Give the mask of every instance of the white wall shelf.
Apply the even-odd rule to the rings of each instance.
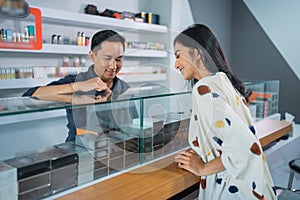
[[[113,29],[120,31],[147,32],[167,33],[167,27],[162,25],[150,24],[131,21],[112,18],[78,13],[69,12],[58,10],[48,8],[44,8],[40,7],[42,13],[43,23],[51,23],[56,24],[58,23],[73,26],[78,26],[79,23],[81,27],[95,28],[99,29],[100,28],[104,28],[104,29],[108,28]]]
[[[33,53],[52,54],[58,54],[79,55],[88,55],[88,53],[90,49],[90,47],[86,46],[66,45],[47,44],[43,44],[42,49],[40,50],[35,50],[15,49],[0,49],[0,52],[4,52],[25,53]],[[165,51],[159,50],[139,49],[126,49],[125,56],[128,57],[150,57],[163,58],[167,57],[167,52]]]
[[[80,28],[80,30],[89,30],[93,29],[97,30],[102,29],[112,29],[126,33],[134,33],[131,37],[138,37],[141,35],[148,35],[152,38],[158,38],[168,32],[167,26],[130,21],[112,18],[65,11],[48,8],[40,7],[39,8],[42,14],[42,23],[45,25],[43,31],[49,34],[59,29],[63,26],[66,30],[71,29]],[[18,66],[24,63],[24,66],[37,65],[30,59],[45,60],[46,64],[50,66],[55,65],[56,60],[60,60],[62,56],[66,55],[87,56],[90,49],[90,46],[63,45],[44,43],[43,42],[42,49],[38,50],[18,49],[10,49],[0,48],[0,54],[3,53],[0,57],[7,60],[4,65],[0,67],[10,66],[10,62],[14,63],[14,59],[17,59]],[[31,88],[31,87],[45,85],[51,82],[59,79],[59,77],[55,78],[35,79],[10,79],[0,80],[0,90]],[[163,50],[139,49],[131,49],[127,48],[125,52],[125,57],[141,59],[155,58],[162,59],[168,59],[168,52]],[[163,81],[167,80],[167,74],[132,74],[130,75],[126,75],[120,76],[128,82]],[[32,16],[27,19],[30,21],[34,20]]]
[[[13,89],[26,88],[30,88],[36,86],[41,86],[49,84],[50,82],[59,80],[62,77],[59,77],[55,78],[35,79],[12,79],[0,80],[0,89]],[[166,80],[166,74],[132,74],[128,75],[120,75],[119,77],[127,82],[140,82],[141,80],[148,81],[162,81]]]

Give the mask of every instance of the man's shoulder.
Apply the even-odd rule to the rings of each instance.
[[[129,88],[130,88],[130,85],[128,83],[121,79],[117,77],[115,77],[115,84],[113,88],[113,92],[119,93],[123,93],[124,92]]]
[[[117,77],[116,76],[117,82],[117,84],[120,84],[127,87],[130,87],[130,85],[125,81]]]

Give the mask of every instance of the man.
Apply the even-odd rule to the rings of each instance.
[[[98,95],[107,97],[111,95],[116,96],[120,95],[129,88],[128,84],[116,76],[122,67],[125,49],[125,38],[115,31],[109,30],[104,30],[96,33],[92,38],[91,49],[89,53],[89,57],[94,64],[90,66],[87,72],[80,73],[77,75],[69,75],[57,81],[52,82],[46,86],[40,86],[32,88],[25,92],[22,96],[35,96],[42,100],[43,96],[67,94],[90,94],[95,95],[96,100]],[[76,128],[85,126],[86,124],[85,108],[66,109],[68,121],[67,127],[69,128],[68,136],[66,141],[74,141],[76,134]],[[111,125],[112,116],[106,119]],[[133,111],[132,115],[137,115],[136,111]],[[114,124],[107,128],[112,128],[117,124]]]

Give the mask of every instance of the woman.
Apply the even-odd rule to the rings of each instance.
[[[185,30],[176,37],[174,41],[174,49],[176,58],[175,69],[179,69],[185,80],[191,80],[194,84],[192,92],[193,110],[190,123],[189,140],[192,149],[180,152],[176,155],[175,160],[180,168],[187,170],[201,177],[199,193],[199,199],[204,199],[213,200],[220,199],[224,200],[239,199],[243,200],[248,199],[276,199],[275,191],[273,188],[273,183],[259,140],[255,135],[255,131],[249,110],[247,104],[250,91],[246,92],[242,83],[233,73],[228,64],[217,40],[209,28],[204,25],[196,24]]]

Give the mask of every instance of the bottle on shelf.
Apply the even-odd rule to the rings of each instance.
[[[77,44],[78,46],[82,46],[82,43],[81,32],[78,32],[77,35]]]
[[[33,25],[29,25],[28,27],[27,25],[28,31],[29,43],[34,43],[35,42],[35,38],[34,27]]]
[[[86,45],[85,42],[85,33],[83,31],[81,34],[81,46],[85,46]]]
[[[70,60],[68,56],[64,56],[66,57],[63,57],[63,67],[70,67]]]

